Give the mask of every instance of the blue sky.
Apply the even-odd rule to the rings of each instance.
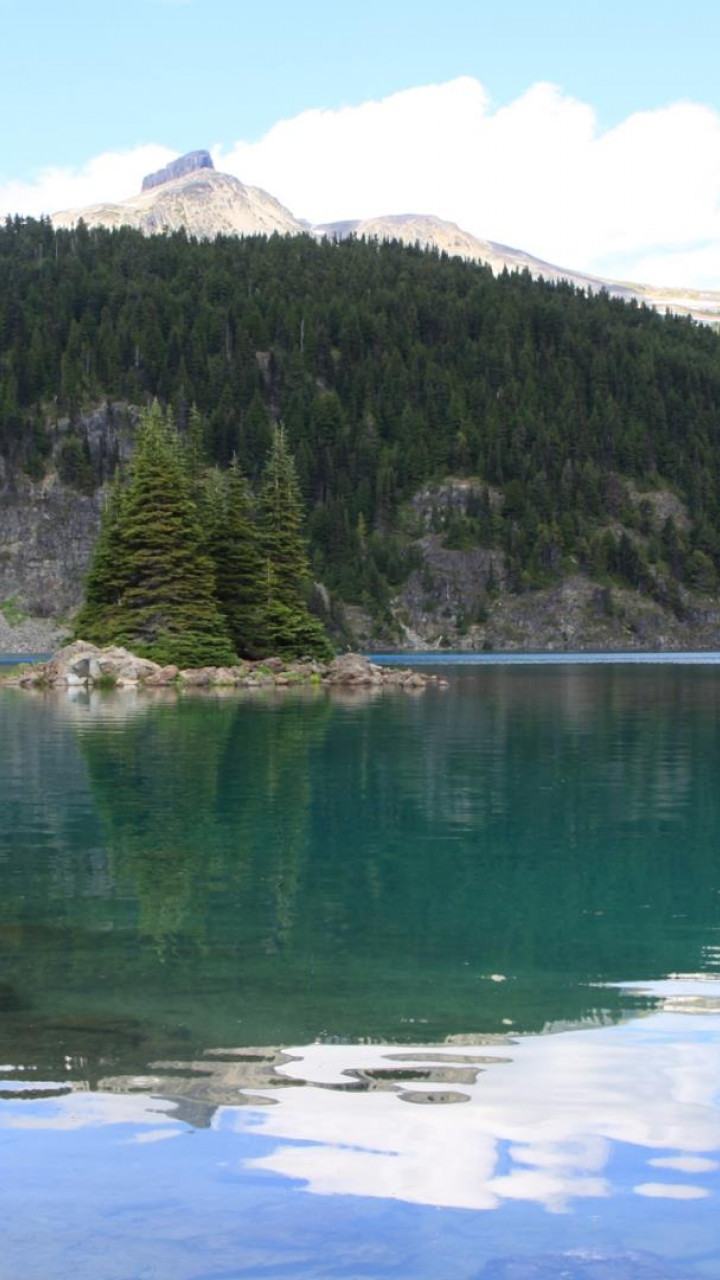
[[[549,261],[623,279],[720,289],[720,1],[711,0],[369,0],[352,7],[334,1],[147,0],[0,0],[3,61],[0,77],[0,213],[46,213],[132,197],[145,174],[184,150],[212,147],[217,166],[274,194],[297,215],[318,222],[404,212],[435,213],[482,237],[523,248]]]
[[[479,78],[497,103],[508,102],[537,80],[549,80],[595,107],[604,128],[635,110],[653,108],[684,97],[720,107],[720,4],[715,0],[395,0],[365,0],[355,7],[328,0],[276,0],[272,4],[241,0],[0,0],[4,55],[0,89],[1,118],[13,126],[3,130],[0,175],[25,178],[42,165],[79,163],[97,152],[153,141],[181,151],[197,146],[256,139],[276,121],[311,107],[337,107],[387,95],[397,90],[467,75]]]

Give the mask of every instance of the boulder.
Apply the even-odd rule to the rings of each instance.
[[[151,688],[166,687],[175,683],[179,674],[179,668],[172,664],[160,668],[157,672],[153,673],[145,679],[146,686]]]
[[[352,653],[347,653],[334,658],[328,667],[328,676],[330,683],[339,685],[366,684],[373,683],[376,679],[370,662],[360,654]]]
[[[190,687],[209,687],[214,680],[217,668],[213,667],[205,667],[203,668],[185,669],[180,672],[180,678],[185,686]]]
[[[427,682],[425,677],[419,672],[409,674],[411,675],[404,679],[402,687],[405,689],[415,689],[424,688]]]
[[[277,656],[270,656],[270,657],[262,659],[257,665],[269,671],[274,672],[284,671],[286,665],[283,659]]]
[[[212,683],[224,686],[231,686],[236,684],[238,680],[235,668],[221,667],[215,668],[215,674]]]
[[[45,683],[70,687],[94,684],[102,680],[114,681],[119,684],[134,684],[146,679],[161,669],[157,663],[138,657],[121,646],[102,648],[80,640],[61,648],[49,662],[34,668],[32,674],[32,683]]]
[[[75,682],[86,682],[88,678],[90,657],[97,653],[96,647],[83,641],[76,641],[62,648],[56,652],[48,663],[40,664],[33,670],[34,683],[40,681],[52,684],[68,684],[68,674],[78,678],[84,670],[84,678]]]

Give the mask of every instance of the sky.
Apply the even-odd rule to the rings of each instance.
[[[353,7],[323,0],[254,0],[0,0],[0,212],[39,213],[132,196],[145,173],[190,148],[210,147],[218,167],[269,191],[299,216],[318,221],[404,212],[435,213],[482,237],[512,245],[564,266],[635,280],[720,289],[720,4],[713,0],[471,0],[367,0]]]

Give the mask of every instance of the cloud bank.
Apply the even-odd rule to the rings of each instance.
[[[602,131],[593,107],[569,96],[553,85],[539,82],[506,106],[495,107],[479,80],[463,77],[447,83],[416,88],[358,106],[306,112],[278,123],[257,141],[214,147],[217,166],[273,193],[297,215],[317,222],[404,212],[435,213],[482,237],[521,248],[560,265],[623,279],[720,289],[720,113],[693,102],[678,102],[653,111],[635,113],[611,130]],[[138,190],[143,174],[165,163],[174,154],[161,146],[147,146],[124,153],[99,156],[77,171],[53,170],[40,174],[34,183],[0,183],[0,210],[34,213],[126,196]]]

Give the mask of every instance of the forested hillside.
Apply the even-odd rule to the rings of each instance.
[[[512,593],[547,585],[571,572],[584,571],[604,583],[625,583],[680,612],[684,588],[714,592],[720,567],[720,337],[708,329],[600,295],[588,298],[568,285],[533,282],[527,274],[493,277],[489,269],[393,243],[321,242],[308,238],[220,238],[213,243],[192,242],[182,233],[146,238],[130,229],[54,231],[48,221],[14,220],[0,228],[0,449],[9,473],[40,479],[51,464],[65,482],[89,493],[101,480],[79,424],[51,457],[51,424],[61,416],[80,423],[80,412],[107,399],[141,407],[155,396],[171,404],[182,428],[194,403],[205,417],[207,456],[223,466],[236,454],[244,471],[255,481],[267,453],[273,421],[282,420],[295,455],[308,511],[314,573],[343,598],[382,613],[395,587],[418,565],[411,499],[424,485],[448,476],[474,478],[467,502],[437,511],[430,523],[448,549],[496,549],[485,578],[489,597],[501,582]],[[679,498],[690,518],[677,520],[672,507],[653,501],[659,491]]]

